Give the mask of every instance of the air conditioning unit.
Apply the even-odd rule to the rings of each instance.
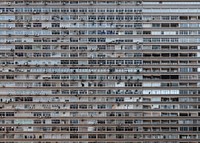
[[[9,5],[7,6],[11,6],[11,2],[6,3]]]
[[[45,2],[44,1],[44,5],[47,5],[49,3]]]
[[[136,5],[141,5],[143,3],[140,1],[136,1]]]
[[[48,29],[50,27],[45,26],[47,27],[42,28],[44,29]]]

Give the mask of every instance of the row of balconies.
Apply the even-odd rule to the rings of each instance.
[[[154,110],[135,109],[134,111],[125,109],[118,109],[114,108],[112,109],[106,109],[106,113],[105,111],[104,113],[105,109],[92,109],[93,112],[88,112],[91,110],[85,109],[78,109],[80,110],[75,109],[71,109],[67,112],[66,113],[66,109],[51,109],[47,110],[50,112],[44,112],[48,109],[45,109],[31,110],[31,112],[28,110],[13,110],[13,112],[10,111],[12,109],[8,109],[9,111],[8,113],[6,109],[1,111],[5,111],[4,112],[0,112],[0,115],[3,119],[4,117],[9,118],[60,118],[59,120],[62,118],[71,118],[75,117],[94,118],[94,119],[99,118],[101,118],[104,123],[102,124],[106,123],[104,118],[121,118],[126,117],[126,119],[130,118],[143,117],[162,118],[174,117],[175,118],[186,118],[199,117],[200,113],[195,112],[199,110],[190,111],[192,110],[158,110],[154,109]],[[113,111],[113,110],[116,111],[117,109],[116,115],[116,117]],[[159,112],[154,112],[156,111],[161,111]]]
[[[63,43],[75,43],[79,42],[83,44],[92,44],[103,43],[119,45],[120,44],[136,44],[137,40],[136,42],[131,39],[122,38],[121,40],[106,41],[106,38],[74,38],[76,37],[71,38],[67,37],[63,38],[56,37],[52,38],[44,38],[36,36],[38,38],[2,38],[0,42],[0,43],[5,44],[11,44],[16,43],[16,44],[21,42],[26,43],[40,43],[46,42],[47,44],[56,43],[56,44]]]
[[[15,6],[20,5],[24,5],[28,6],[29,4],[32,5],[46,5],[44,6],[48,5],[52,5],[55,6],[60,5],[58,6],[63,5],[86,5],[90,4],[88,5],[94,5],[92,4],[97,5],[95,4],[100,5],[122,5],[120,4],[127,5],[133,4],[136,5],[142,5],[142,1],[140,0],[132,2],[130,1],[77,1],[79,0],[75,1],[64,0],[61,0],[57,1],[12,1],[14,2],[7,1],[1,2],[2,5]]]
[[[79,100],[74,101],[72,101],[76,99],[71,99],[73,96],[68,99],[63,100],[65,101],[60,101],[59,97],[58,98],[59,100],[54,101],[54,100],[49,99],[43,100],[31,97],[25,100],[24,101],[22,97],[20,100],[17,98],[15,102],[28,102],[36,104],[37,106],[33,105],[30,106],[31,109],[39,108],[40,104],[44,105],[44,103],[56,103],[55,109],[59,108],[59,109],[63,107],[63,108],[78,109],[87,109],[110,109],[114,108],[123,109],[130,109],[132,108],[137,109],[135,108],[142,109],[140,108],[149,109],[149,108],[156,109],[160,109],[160,107],[164,109],[169,109],[174,108],[179,109],[191,109],[189,108],[195,109],[200,108],[196,105],[195,104],[197,103],[191,103],[194,102],[198,102],[197,100],[195,101],[174,101],[174,104],[170,103],[165,103],[167,104],[161,103],[164,101],[151,101],[153,102],[143,100],[140,98],[142,97],[133,99],[130,96],[130,99],[125,101],[118,101],[118,99],[117,97],[115,102],[115,99],[109,102],[109,98],[105,98],[108,103],[107,105],[103,104],[106,101],[101,100],[102,101],[93,100],[93,102],[98,103],[99,103],[98,106],[94,106],[93,103],[85,98],[79,98]],[[9,105],[14,104],[15,104],[13,99],[9,99],[3,98],[0,101],[6,104],[12,103]],[[9,108],[16,108],[22,109],[29,108],[29,107],[22,104],[22,106],[12,105],[12,107],[10,105]],[[184,102],[183,103],[187,102],[189,103],[188,105],[184,104],[181,104],[180,107],[176,104]],[[48,108],[50,109],[54,109],[53,105],[49,104]],[[70,100],[72,104],[68,105],[68,103]],[[3,105],[2,104],[1,108],[7,107]],[[145,105],[141,106],[142,102]],[[39,105],[37,105],[38,102]],[[46,106],[43,107],[46,108]],[[82,103],[84,104],[79,104]]]
[[[2,44],[11,44],[16,43],[16,44],[21,42],[26,43],[40,43],[46,42],[48,44],[54,43],[59,44],[64,43],[62,42],[69,43],[75,43],[79,42],[83,44],[95,44],[99,43],[100,44],[104,43],[105,45],[105,41],[107,44],[117,44],[115,45],[124,44],[132,44],[136,43],[132,40],[134,39],[126,39],[118,41],[114,41],[108,42],[107,43],[105,38],[99,40],[95,38],[88,40],[88,38],[72,38],[70,41],[70,38],[60,38],[56,37],[52,38],[42,38],[36,37],[38,38],[22,38],[18,39],[14,38],[13,39],[7,38],[3,38],[0,42]],[[144,43],[161,43],[165,44],[169,42],[176,43],[174,44],[181,43],[182,43],[182,40],[184,40],[184,38],[163,38],[163,41],[160,41],[160,38],[153,38],[153,40],[150,39],[152,38],[144,38]],[[199,39],[197,38],[193,38],[191,39],[185,39],[185,40],[184,43],[199,43]]]
[[[128,118],[124,120],[124,118],[116,117],[108,117],[110,120],[103,121],[97,120],[98,117],[93,117],[91,120],[91,116],[87,118],[89,116],[85,115],[81,117],[83,118],[69,119],[62,119],[58,121],[58,123],[53,122],[58,120],[53,120],[49,118],[45,119],[21,119],[17,119],[14,123],[14,119],[10,120],[4,119],[6,118],[1,118],[0,122],[1,126],[18,126],[16,127],[25,126],[23,127],[29,126],[29,128],[31,124],[32,127],[45,127],[49,126],[49,128],[52,127],[61,127],[66,124],[71,124],[71,126],[73,126],[77,125],[81,128],[85,128],[85,126],[89,126],[90,128],[90,125],[95,123],[97,130],[95,131],[99,131],[102,127],[105,131],[106,126],[101,127],[101,126],[98,127],[98,124],[106,124],[104,123],[110,124],[110,126],[106,128],[115,128],[115,126],[120,127],[131,127],[150,128],[154,129],[167,128],[173,126],[173,128],[183,128],[180,130],[186,131],[193,130],[193,127],[196,127],[200,121],[200,120],[194,119],[181,119],[177,120],[169,119],[158,120],[160,119],[154,120],[156,119],[149,120],[143,119],[145,120],[140,120],[136,119],[134,120],[130,118]],[[186,127],[187,128],[183,130],[184,127],[182,125],[183,123]],[[54,115],[52,118],[55,117]]]
[[[113,44],[111,45],[106,44],[100,45],[80,45],[82,44],[76,45],[33,45],[15,45],[11,46],[13,50],[27,50],[28,53],[28,50],[54,50],[52,51],[61,50],[69,50],[73,52],[81,50],[81,51],[90,50],[91,52],[94,51],[102,51],[117,50],[115,51],[122,50],[136,50],[137,48],[135,47],[139,46],[145,50],[144,53],[145,53],[148,51],[152,51],[152,49],[155,53],[158,49],[158,53],[159,52],[163,50],[167,50],[169,54],[170,52],[174,53],[173,49],[174,50],[182,50],[178,52],[184,52],[189,50],[192,51],[194,50],[198,52],[198,48],[197,46],[183,45],[185,46],[177,45],[171,45],[173,46],[165,45],[140,45],[139,40],[136,44],[136,46],[134,45],[125,45],[117,46]],[[4,50],[4,46],[1,46],[2,50]],[[172,50],[171,52],[169,51]],[[132,51],[134,52],[136,51]]]
[[[81,100],[74,99],[74,95],[73,95],[69,97],[68,96],[66,97],[60,96],[62,97],[56,96],[58,97],[39,97],[34,95],[30,97],[28,96],[19,97],[16,95],[13,97],[7,97],[2,95],[2,97],[0,100],[0,102],[15,101],[15,102],[19,101],[19,102],[23,101],[40,102],[66,102],[66,103],[70,101],[70,103],[79,102],[93,103],[100,102],[100,103],[107,102],[121,102],[119,103],[126,102],[130,102],[135,103],[136,101],[139,102],[144,102],[159,103],[163,102],[167,104],[173,104],[170,102],[199,102],[200,100],[200,98],[198,97],[193,96],[191,97],[181,97],[184,95],[177,95],[172,96],[168,95],[168,97],[164,97],[164,95],[160,97],[154,96],[150,97],[144,96],[143,97],[137,96],[133,97],[131,96],[123,97],[119,96],[115,97],[107,97],[107,95],[105,99],[105,97],[81,97]]]
[[[166,54],[173,56],[176,56],[176,54],[186,54],[186,51],[188,55],[191,56],[195,55],[198,51],[199,50],[193,50],[191,54],[187,52],[191,49],[188,50],[184,49],[186,50],[180,49],[182,50],[181,52],[177,49],[176,53],[175,51],[169,51],[171,49],[168,49],[168,51],[162,49],[163,50],[156,49],[158,50],[152,49],[149,46],[148,48],[150,49],[146,49],[140,45],[122,45],[120,46],[116,45],[112,45],[112,50],[109,46],[109,48],[103,47],[105,48],[100,48],[93,46],[89,44],[85,46],[85,49],[81,49],[82,47],[79,50],[77,45],[76,49],[75,50],[75,46],[69,49],[70,48],[65,48],[61,47],[60,49],[59,44],[55,49],[55,47],[51,49],[49,46],[48,50],[50,51],[44,51],[48,49],[45,47],[37,46],[37,47],[33,45],[33,48],[32,46],[28,49],[25,47],[24,49],[21,45],[20,48],[18,45],[15,49],[14,47],[6,51],[4,50],[6,49],[2,49],[2,54],[7,53],[7,54],[10,53],[15,52],[20,53],[18,52],[24,53],[31,54],[38,51],[42,53],[49,53],[49,54],[58,52],[62,54],[64,54],[64,53],[68,55],[72,54],[76,54],[74,53],[77,52],[80,54],[86,52],[91,52],[91,54],[95,54],[95,55],[102,52],[104,53],[105,51],[109,53],[112,52],[113,54],[120,52],[122,52],[118,54],[123,54],[132,56],[132,58],[134,54],[134,57],[140,57],[146,54],[148,56],[153,56],[157,57],[161,56],[157,54],[161,53],[160,54],[162,53],[163,56],[166,56]],[[143,51],[136,51],[139,49],[143,49]],[[130,51],[133,53],[126,53]],[[154,53],[154,55],[152,55],[152,50]],[[71,53],[66,53],[64,52],[69,52]],[[113,56],[114,57],[116,55],[113,55]],[[97,52],[99,53],[94,53]],[[184,55],[179,55],[182,56]],[[25,46],[27,46],[26,44]],[[12,47],[11,45],[10,47]]]
[[[168,141],[163,143],[177,143],[177,141],[185,141],[180,143],[182,143],[189,142],[187,141],[192,141],[192,143],[197,143],[198,139],[199,139],[198,135],[185,135],[187,134],[181,135],[172,135],[174,134],[166,135],[161,134],[145,135],[135,134],[134,136],[129,133],[130,134],[124,134],[124,135],[121,133],[115,135],[111,134],[86,134],[82,133],[78,134],[63,134],[63,133],[59,135],[57,131],[57,133],[47,135],[49,134],[45,133],[47,134],[42,133],[38,134],[30,133],[26,135],[21,134],[19,133],[16,135],[12,134],[8,136],[7,134],[3,134],[0,138],[2,138],[4,142],[5,141],[11,140],[15,138],[15,141],[30,141],[28,142],[34,141],[34,143],[36,143],[36,141],[49,141],[48,143],[58,142],[59,141],[64,141],[61,143],[70,143],[67,141],[76,141],[76,143],[80,142],[83,143],[84,140],[84,143],[88,142],[89,143],[94,143],[93,141],[98,142],[95,140],[103,140],[104,142],[101,141],[101,143],[108,143],[106,142],[113,143],[119,142],[122,143],[123,140],[123,143],[124,143],[128,142],[133,143],[143,143],[143,141],[149,141],[147,142],[144,143],[162,143],[167,140]],[[75,130],[74,133],[77,133]],[[89,142],[87,141],[91,141],[92,142]],[[150,141],[152,141],[154,142],[150,142]]]
[[[20,109],[34,109],[34,110],[38,109],[44,110],[42,109],[47,108],[44,103],[48,103],[48,109],[99,109],[97,110],[112,109],[114,108],[119,109],[158,109],[167,109],[165,110],[172,109],[181,109],[179,110],[186,109],[199,109],[200,107],[196,104],[200,101],[195,100],[189,101],[191,100],[177,101],[151,101],[147,101],[143,99],[137,98],[124,101],[114,101],[110,101],[106,97],[106,103],[108,104],[104,104],[105,101],[101,100],[102,101],[93,100],[93,102],[90,101],[85,98],[80,98],[76,100],[78,101],[73,101],[73,99],[67,99],[64,101],[59,101],[61,100],[56,101],[49,99],[44,100],[38,99],[33,97],[29,97],[29,100],[18,99],[16,101],[12,100],[11,100],[6,99],[5,101],[3,97],[1,100],[1,104],[2,102],[1,108],[8,109],[15,109],[13,108]],[[15,105],[15,101],[17,103],[21,103],[21,105]],[[30,105],[29,107],[25,104],[27,101]],[[30,100],[33,98],[33,101]],[[98,104],[99,105],[94,105],[94,104]],[[73,98],[73,96],[69,97]],[[70,103],[69,105],[69,101],[71,101]],[[186,104],[183,103],[188,103]]]
[[[81,66],[86,69],[88,69],[83,72],[86,73],[93,71],[91,72],[102,72],[102,74],[106,72],[115,73],[120,72],[124,72],[119,68],[126,67],[131,67],[135,69],[130,71],[125,71],[125,72],[129,73],[134,72],[140,73],[141,71],[143,74],[157,71],[161,74],[165,72],[171,72],[168,74],[175,74],[179,72],[183,74],[188,72],[197,73],[198,71],[196,67],[197,65],[198,67],[197,61],[193,61],[191,62],[194,63],[189,65],[186,61],[180,61],[178,62],[185,63],[179,66],[179,68],[174,68],[177,67],[177,62],[179,61],[176,61],[172,63],[171,62],[167,60],[159,61],[143,61],[143,58],[134,58],[137,60],[131,60],[128,58],[124,58],[120,61],[117,57],[114,61],[113,59],[115,58],[109,58],[106,60],[103,58],[88,59],[88,58],[76,58],[76,60],[71,60],[75,58],[70,57],[72,58],[57,57],[56,60],[52,60],[56,58],[54,57],[36,57],[31,60],[28,58],[25,59],[24,57],[19,57],[15,59],[15,63],[12,58],[4,58],[8,60],[6,60],[2,59],[0,62],[4,67],[8,66],[4,72],[6,72],[6,70],[15,68],[16,69],[12,71],[14,72],[24,72],[22,71],[28,68],[32,72],[36,72],[35,70],[32,70],[32,68],[37,67],[37,72],[42,72],[43,72],[45,68],[47,72],[63,72],[67,71],[70,73],[78,73],[78,71],[74,71],[64,68],[63,66],[67,65],[72,68],[76,67]],[[94,69],[95,70],[86,68],[86,66],[91,66],[95,67],[99,67],[100,66],[102,68]],[[108,71],[111,64],[114,68],[118,69],[112,72]],[[147,68],[146,69],[147,65],[153,65],[157,66],[157,68]],[[61,66],[60,67],[57,71],[53,68],[57,66]],[[166,68],[166,66],[170,66],[168,65],[175,67],[173,68]],[[16,67],[20,66],[21,70]],[[183,65],[187,65],[188,67],[187,68]],[[199,58],[194,58],[194,60],[196,60]],[[158,66],[162,67],[164,67],[160,69]],[[10,64],[13,68],[9,67]],[[50,61],[48,61],[44,59],[48,59]],[[68,60],[63,60],[63,59],[67,59]],[[3,68],[1,71],[3,72]],[[117,71],[119,69],[121,70]],[[160,59],[155,59],[158,60]]]
[[[88,66],[92,64],[94,65],[96,64],[100,64],[99,61],[104,62],[101,64],[108,65],[116,65],[133,65],[144,66],[147,64],[153,64],[161,66],[165,66],[167,64],[179,66],[187,65],[190,66],[198,66],[199,61],[198,60],[198,56],[193,56],[195,57],[190,56],[172,57],[168,56],[162,57],[163,56],[157,57],[148,57],[149,61],[146,61],[147,55],[146,57],[142,56],[142,54],[138,56],[136,52],[135,54],[112,52],[112,53],[108,51],[107,53],[94,53],[96,52],[91,53],[87,51],[83,52],[85,53],[73,53],[69,54],[68,52],[56,53],[54,52],[50,53],[44,53],[40,52],[34,53],[28,53],[16,52],[14,56],[12,54],[0,56],[0,60],[1,64],[5,60],[13,60],[13,58],[14,57],[15,63],[16,65],[21,63],[22,61],[19,60],[23,59],[27,59],[29,60],[29,64],[32,65],[31,61],[33,61],[36,59],[49,59],[51,63],[51,59],[61,60],[61,65],[59,66],[62,66],[62,64],[74,65],[76,64],[71,61],[75,61],[79,60],[78,64],[83,62],[83,63]],[[39,63],[38,61],[38,65],[41,65],[40,61]],[[171,58],[170,59],[172,60],[165,60],[167,59]],[[42,65],[45,66],[45,63]],[[49,65],[53,65],[51,64],[49,63]],[[73,59],[76,58],[76,60]],[[187,58],[187,60],[184,59]],[[135,60],[132,59],[134,58]]]
[[[180,53],[167,53],[165,52],[161,53],[157,53],[151,54],[153,53],[139,52],[136,50],[131,54],[127,53],[130,51],[132,52],[132,50],[125,50],[127,49],[120,50],[116,49],[115,51],[110,51],[104,50],[106,51],[101,51],[97,49],[97,51],[83,51],[85,52],[72,51],[69,53],[68,54],[69,51],[64,52],[59,50],[57,51],[53,50],[49,52],[41,51],[18,51],[14,51],[11,53],[0,53],[1,58],[6,57],[4,58],[14,57],[14,53],[16,58],[23,57],[32,58],[30,57],[35,57],[55,58],[60,59],[61,57],[83,59],[90,58],[101,58],[99,59],[109,58],[107,59],[114,58],[112,59],[122,58],[126,59],[128,57],[134,57],[135,59],[154,58],[158,59],[157,62],[159,63],[161,59],[159,58],[169,58],[170,56],[170,59],[177,58],[179,58],[171,63],[174,64],[178,63],[178,60],[182,59],[187,57],[188,59],[184,61],[186,62],[181,61],[180,64],[183,63],[188,63],[190,58],[194,59],[192,58],[200,57],[196,54],[198,53],[185,53],[188,51],[184,51]],[[130,60],[134,61],[131,59],[130,59]]]
[[[28,80],[33,81],[38,80],[38,81],[42,80],[49,81],[58,81],[63,80],[64,83],[64,80],[73,80],[71,81],[77,80],[75,81],[94,80],[92,81],[105,80],[114,81],[118,80],[119,82],[128,80],[129,81],[131,82],[136,81],[136,82],[141,81],[152,81],[152,83],[157,82],[161,77],[157,75],[143,75],[145,76],[137,75],[133,75],[129,74],[129,76],[123,75],[125,74],[117,75],[119,74],[113,75],[106,75],[97,73],[96,75],[79,75],[79,77],[72,75],[64,75],[62,74],[57,76],[53,75],[39,75],[32,73],[34,74],[30,74],[29,76],[21,74],[15,74],[15,80]],[[198,75],[191,75],[185,74],[187,75],[180,75],[179,78],[179,82],[191,80],[194,80],[195,83],[198,78],[199,80]],[[8,79],[11,77],[8,78],[4,75],[0,75],[0,79]],[[165,83],[167,83],[168,80],[164,81],[163,82],[163,87]],[[174,87],[177,82],[172,82],[171,84],[173,84],[174,83]],[[8,71],[4,71],[4,72],[0,74],[5,74],[5,72],[9,72]],[[1,85],[5,84],[4,83],[3,81]],[[172,86],[173,86],[173,85],[169,85]]]
[[[104,96],[110,95],[111,96],[115,96],[119,95],[120,96],[130,94],[125,92],[129,90],[115,90],[115,88],[107,90],[106,89],[102,90],[102,88],[97,88],[96,86],[96,89],[91,90],[91,88],[86,89],[83,95],[82,92],[84,90],[78,90],[78,88],[72,88],[70,92],[69,91],[69,90],[60,89],[57,88],[49,90],[49,88],[33,89],[26,88],[22,89],[15,88],[15,90],[10,90],[10,93],[6,92],[6,90],[2,90],[1,93],[3,95],[13,96],[14,95],[24,95],[24,96],[28,95],[32,95],[36,96],[43,95],[43,96],[52,95],[56,96],[69,95],[69,94],[75,96],[73,97],[89,96],[95,96],[99,95]],[[185,96],[187,95],[194,96],[200,93],[200,90],[196,90],[199,88],[193,88],[189,90],[187,89],[189,88],[182,88],[178,90],[175,88],[166,90],[166,88],[161,88],[163,89],[157,88],[156,88],[153,90],[150,89],[152,88],[147,88],[142,90],[141,91],[142,87],[136,87],[135,90],[134,94],[139,95],[139,94],[146,95],[157,96],[161,94],[164,95],[180,95]],[[90,94],[85,94],[88,92]],[[130,89],[129,87],[128,89]],[[131,94],[133,94],[132,92]]]
[[[179,83],[175,83],[171,84],[171,82],[169,83],[165,82],[143,82],[136,80],[138,81],[131,81],[125,82],[120,80],[117,82],[110,81],[106,82],[94,82],[96,81],[90,82],[83,81],[81,82],[74,82],[76,81],[66,82],[61,81],[59,82],[52,82],[54,81],[48,82],[43,82],[36,80],[39,82],[28,82],[28,84],[25,80],[23,84],[23,82],[7,83],[1,83],[0,86],[4,88],[9,88],[13,87],[13,88],[17,87],[22,88],[26,87],[27,88],[31,88],[38,87],[36,88],[43,87],[69,87],[70,90],[70,87],[116,87],[120,88],[125,87],[123,88],[132,87],[136,87],[141,86],[145,88],[146,87],[152,87],[156,88],[161,87],[178,87],[176,88],[185,87],[199,87],[199,84],[197,83],[188,83],[188,81]],[[129,91],[129,92],[133,94],[132,90]]]

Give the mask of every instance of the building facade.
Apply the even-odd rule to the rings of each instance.
[[[200,143],[200,57],[200,2],[195,0],[96,0],[0,0],[0,7],[0,115],[0,143]]]

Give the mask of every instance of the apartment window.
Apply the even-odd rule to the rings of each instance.
[[[33,27],[42,27],[42,23],[33,23]]]
[[[163,23],[162,22],[161,27],[170,27],[169,23]]]
[[[79,121],[77,120],[70,120],[70,124],[79,124]]]
[[[61,90],[62,94],[70,95],[68,94],[70,94],[69,90],[62,90],[62,92]],[[68,83],[64,83],[66,84],[64,85],[68,87],[70,85]],[[61,86],[62,86],[62,85],[61,84]]]
[[[90,15],[89,17],[88,15],[88,20],[96,20],[96,16],[94,15]]]
[[[52,22],[51,27],[60,27],[60,23],[53,23]]]
[[[187,20],[189,18],[186,16],[180,16],[180,20]]]
[[[36,12],[41,12],[42,10],[42,8],[33,8],[33,11]]]
[[[97,11],[103,13],[107,11],[104,9],[98,9]]]
[[[58,30],[52,30],[52,35],[60,35],[60,31]]]
[[[108,15],[107,18],[107,20],[115,20],[115,16],[111,15]]]
[[[70,105],[70,109],[78,109],[78,105],[76,104],[72,104],[74,105]]]
[[[124,98],[122,97],[117,97],[116,100],[116,102],[123,101],[124,101]]]
[[[171,23],[171,27],[179,27],[179,23]]]
[[[130,8],[130,9],[129,8],[125,8],[125,12],[127,12],[127,13],[132,13],[133,12],[133,9]],[[140,11],[140,9],[137,9],[136,11],[140,11],[141,12],[142,10]],[[135,10],[134,11],[135,11]]]
[[[106,136],[105,134],[104,134],[98,134],[98,138],[104,138],[105,140]]]
[[[87,12],[87,8],[81,8],[80,7],[79,12],[85,13],[83,12]]]
[[[125,20],[133,20],[133,16],[125,16]]]
[[[180,30],[179,34],[182,35],[188,35],[188,30]]]
[[[142,16],[134,16],[134,20],[138,21],[142,20]]]
[[[23,8],[15,8],[15,12],[23,12]]]
[[[26,97],[25,96],[24,101],[33,101],[33,97]]]
[[[170,38],[162,38],[161,41],[164,42],[170,42]]]
[[[89,133],[88,138],[96,138],[96,135],[94,134],[90,134]]]
[[[108,12],[112,13],[115,12],[115,9],[112,9],[108,8],[107,11]]]
[[[96,75],[88,75],[88,79],[92,80],[96,79]]]
[[[133,83],[127,82],[125,83],[125,87],[133,87]]]
[[[78,127],[70,127],[70,131],[78,131]]]
[[[5,112],[0,112],[0,116],[5,116]]]
[[[52,12],[60,12],[60,8],[52,8]]]
[[[141,63],[142,65],[142,60],[134,60],[134,64],[140,65]]]
[[[34,124],[41,124],[43,122],[40,120],[34,120]]]
[[[179,16],[171,16],[171,20],[179,20]]]
[[[15,1],[15,4],[23,4],[23,1]]]
[[[152,34],[151,33],[151,31],[143,31],[143,34],[148,35]]]
[[[124,135],[122,134],[116,134],[116,138],[120,139],[124,138]]]
[[[69,60],[61,60],[61,64],[69,64]]]
[[[133,120],[125,120],[125,124],[133,124]]]
[[[15,27],[17,28],[18,27],[23,27],[23,23],[15,23]]]
[[[79,105],[79,109],[87,109],[87,105]]]
[[[60,79],[60,75],[52,75],[51,78],[54,79]]]
[[[170,16],[162,16],[162,20],[170,20]]]
[[[70,57],[78,57],[78,53],[72,53],[71,52]]]
[[[106,42],[106,38],[98,38],[98,42]]]
[[[60,124],[60,120],[56,119],[55,119],[50,122],[53,124]]]
[[[23,49],[23,46],[21,45],[17,45],[16,44],[15,49]]]
[[[33,115],[36,116],[42,116],[42,113],[38,112],[34,112]]]
[[[97,108],[100,109],[106,109],[106,105],[97,105]]]
[[[70,64],[78,64],[78,60],[70,60]]]
[[[124,16],[122,16],[118,15],[117,17],[116,15],[116,20],[124,20]]]
[[[61,127],[61,131],[69,131],[69,127]]]
[[[78,1],[70,1],[70,4],[78,4]]]
[[[160,24],[158,23],[152,23],[152,27],[160,27]]]
[[[43,57],[51,57],[51,53],[43,53]]]
[[[125,60],[125,64],[133,64],[133,60]]]
[[[107,18],[104,16],[98,16],[98,20],[105,20]]]
[[[70,134],[70,138],[78,138],[78,134]]]

